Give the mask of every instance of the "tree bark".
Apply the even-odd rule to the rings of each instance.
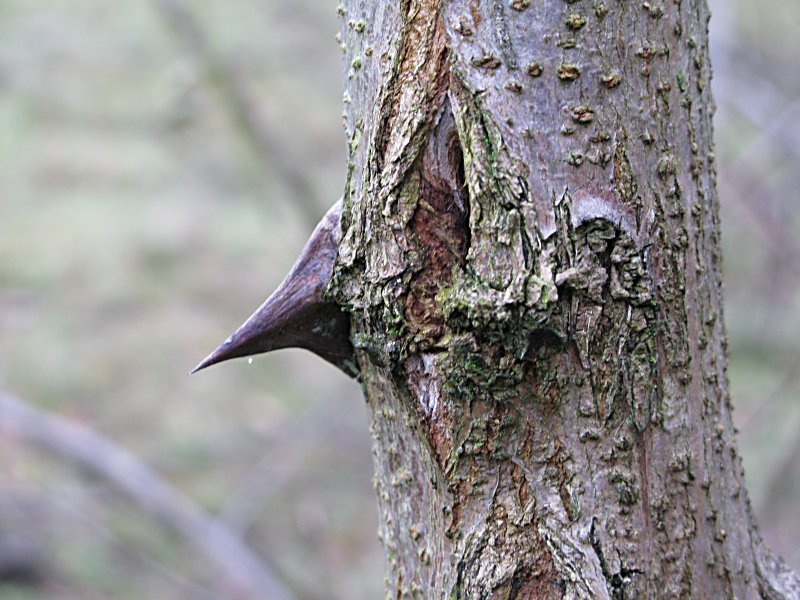
[[[352,336],[372,417],[377,492],[382,518],[380,532],[388,560],[387,597],[524,599],[543,598],[800,598],[799,580],[763,547],[750,509],[732,426],[722,306],[718,203],[715,182],[706,3],[702,0],[633,2],[574,0],[344,0],[339,8],[346,65],[345,126],[350,144],[339,253],[328,295],[352,315]]]

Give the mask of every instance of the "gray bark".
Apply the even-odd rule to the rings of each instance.
[[[800,598],[798,579],[764,549],[751,514],[731,419],[721,287],[718,200],[716,195],[706,9],[705,1],[475,0],[344,0],[339,8],[346,65],[345,122],[350,151],[339,252],[329,295],[351,315],[353,340],[372,417],[377,492],[382,518],[380,530],[388,561],[387,598]]]

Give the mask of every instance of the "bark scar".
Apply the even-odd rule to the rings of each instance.
[[[416,338],[416,343],[422,347],[434,347],[446,332],[445,321],[437,296],[440,290],[451,283],[454,268],[464,268],[468,244],[468,205],[463,178],[463,159],[449,102],[445,99],[435,127],[420,158],[417,208],[411,220],[411,229],[417,238],[423,258],[421,266],[412,280],[405,304],[407,320]]]

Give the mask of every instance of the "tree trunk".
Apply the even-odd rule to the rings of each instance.
[[[706,6],[703,0],[633,2],[576,0],[344,0],[339,8],[347,70],[344,117],[350,148],[341,238],[330,296],[350,313],[359,368],[371,411],[381,535],[388,559],[387,598],[800,598],[799,580],[764,549],[752,517],[734,437],[726,371],[726,341],[722,313],[718,203],[716,196]]]

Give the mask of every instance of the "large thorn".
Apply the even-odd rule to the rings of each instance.
[[[288,347],[297,347],[309,350],[335,365],[349,375],[354,376],[356,372],[353,348],[350,339],[350,317],[333,303],[323,298],[331,277],[338,250],[342,204],[340,199],[328,212],[313,232],[292,269],[278,288],[230,337],[195,368],[192,373],[229,359],[257,354]]]

